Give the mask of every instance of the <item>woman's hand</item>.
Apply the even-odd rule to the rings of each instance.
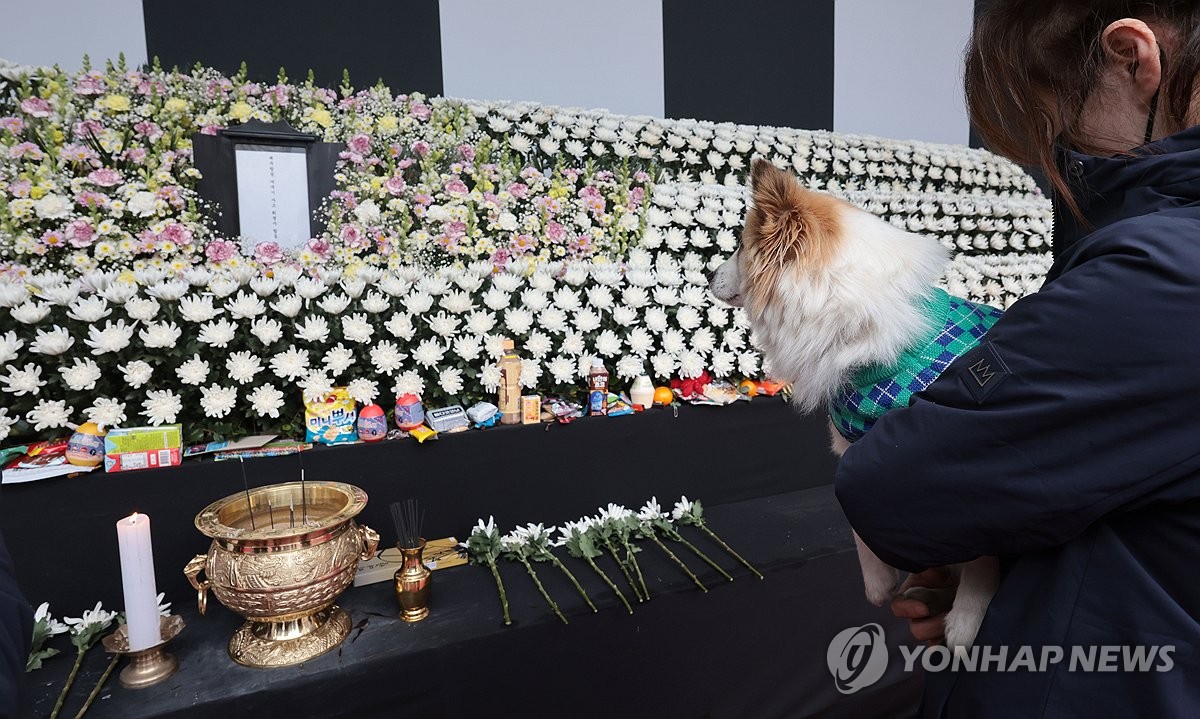
[[[891,603],[891,611],[896,617],[908,620],[910,631],[915,638],[931,646],[944,643],[945,627],[945,616],[953,604],[959,581],[958,573],[951,567],[936,567],[909,576],[901,586],[900,590]]]

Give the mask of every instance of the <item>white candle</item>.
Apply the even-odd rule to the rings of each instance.
[[[116,522],[119,546],[127,628],[130,651],[137,651],[157,645],[161,640],[149,516],[137,512]]]

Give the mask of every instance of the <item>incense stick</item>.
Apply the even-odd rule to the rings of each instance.
[[[239,457],[245,492],[247,503],[247,508],[250,520],[252,526],[252,530],[256,530],[256,527],[250,493],[249,494],[248,483],[244,463],[244,458]]]
[[[395,502],[390,505],[390,509],[397,536],[397,547],[402,548],[414,548],[418,546],[421,538],[424,515],[424,510],[415,499],[407,499],[402,502]]]
[[[273,505],[270,499],[268,497],[267,501],[267,505],[268,509],[271,528],[274,529],[275,527],[273,516]]]
[[[306,495],[306,491],[305,472],[302,466],[301,469],[301,478],[302,500],[302,522],[306,527],[308,523],[308,517]]]

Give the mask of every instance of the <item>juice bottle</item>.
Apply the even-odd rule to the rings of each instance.
[[[594,416],[607,414],[607,404],[609,373],[605,368],[601,359],[595,358],[592,363],[588,378],[588,413]]]
[[[498,363],[501,375],[499,390],[499,407],[501,414],[501,424],[508,425],[522,423],[520,379],[521,369],[521,359],[515,352],[513,339],[505,339],[502,346],[503,354]]]

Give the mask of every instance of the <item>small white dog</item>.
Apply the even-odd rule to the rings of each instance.
[[[753,205],[748,211],[740,248],[714,272],[710,287],[716,298],[745,309],[774,378],[793,384],[795,404],[804,412],[827,406],[831,415],[832,451],[840,457],[889,407],[907,405],[913,393],[925,388],[955,358],[973,347],[1000,314],[999,310],[950,297],[934,286],[948,258],[938,240],[906,232],[844,201],[803,188],[795,177],[762,160],[755,160],[751,172]],[[996,559],[984,557],[954,568],[961,578],[954,604],[946,618],[946,641],[950,647],[970,647],[999,581]],[[875,556],[855,533],[867,598],[878,607],[893,599],[900,573]]]

